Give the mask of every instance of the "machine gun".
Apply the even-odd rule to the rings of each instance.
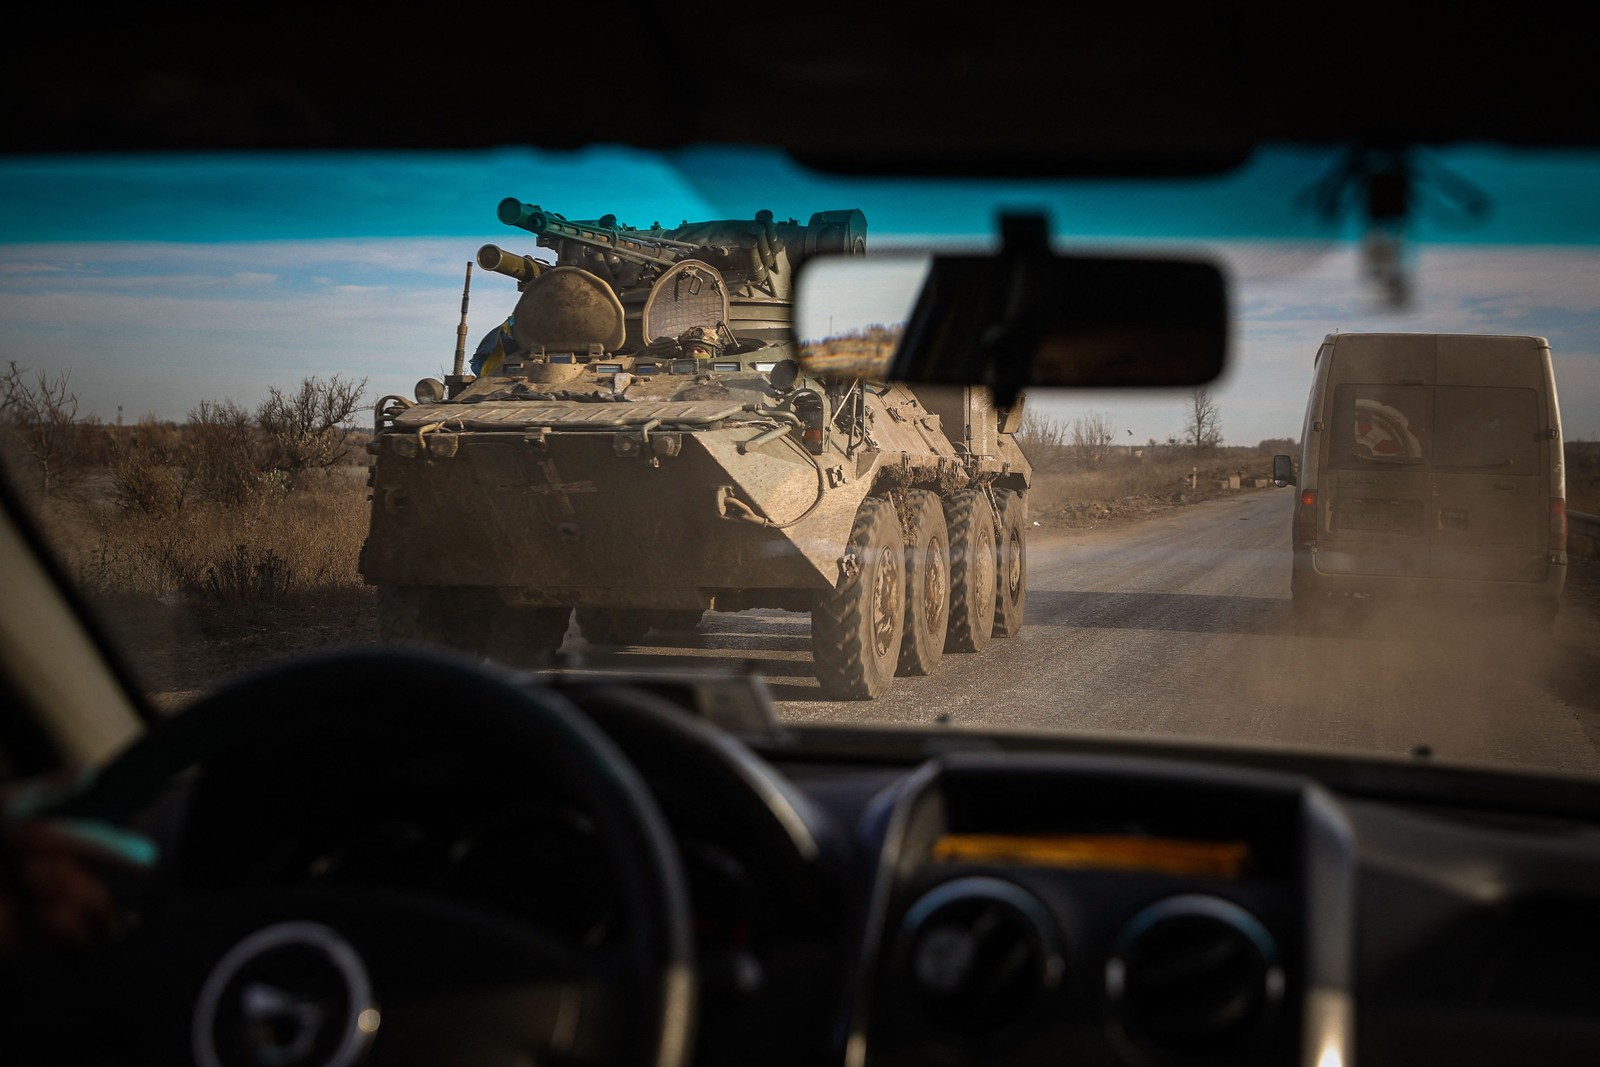
[[[657,226],[643,230],[620,225],[613,214],[590,221],[574,221],[512,197],[501,200],[496,211],[500,222],[537,234],[541,246],[556,249],[563,262],[579,260],[566,246],[572,245],[611,261],[621,260],[650,276],[688,258],[706,261],[724,272],[738,271],[757,285],[766,286],[770,276],[791,269],[800,257],[817,252],[860,251],[864,246],[865,219],[859,210],[818,212],[805,227],[794,220],[778,223],[770,210],[759,211],[753,219],[684,224],[674,231]]]
[[[497,216],[502,223],[520,228],[537,235],[541,246],[558,248],[557,242],[571,242],[612,253],[631,261],[665,269],[703,247],[697,244],[666,238],[659,229],[639,230],[619,225],[615,216],[609,214],[595,221],[570,221],[559,215],[509,197],[498,204]]]

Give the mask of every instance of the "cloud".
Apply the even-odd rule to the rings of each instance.
[[[0,275],[7,274],[22,276],[63,272],[71,269],[53,262],[19,260],[19,261],[0,262]]]

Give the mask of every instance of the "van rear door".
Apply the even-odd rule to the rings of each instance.
[[[1431,574],[1435,577],[1509,581],[1538,581],[1545,577],[1548,566],[1550,471],[1552,442],[1544,422],[1548,350],[1534,337],[1440,336],[1438,340],[1432,459],[1434,503]]]
[[[1529,582],[1543,581],[1549,568],[1551,473],[1555,461],[1554,402],[1548,348],[1541,338],[1475,335],[1350,334],[1334,338],[1325,403],[1317,567],[1324,573]]]
[[[1436,342],[1432,335],[1337,335],[1330,355],[1320,456],[1318,569],[1326,573],[1423,576],[1432,572],[1432,476],[1429,464]]]

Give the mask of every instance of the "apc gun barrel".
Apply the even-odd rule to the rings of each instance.
[[[520,282],[528,282],[538,277],[544,270],[546,265],[529,257],[507,252],[492,244],[484,244],[478,251],[476,257],[478,265],[484,269],[505,275],[516,279]]]
[[[641,235],[616,225],[611,217],[592,223],[570,221],[510,197],[501,201],[497,209],[497,216],[502,223],[523,229],[542,237],[566,240],[611,251],[626,258],[663,267],[671,267],[679,257],[679,250],[688,247],[679,242]]]

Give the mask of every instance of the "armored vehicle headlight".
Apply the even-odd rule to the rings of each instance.
[[[773,364],[769,373],[769,380],[775,389],[786,392],[794,388],[800,376],[800,365],[795,359],[784,359]]]
[[[416,383],[414,390],[415,399],[420,403],[436,403],[441,401],[445,398],[446,392],[444,383],[435,378],[424,378]]]

